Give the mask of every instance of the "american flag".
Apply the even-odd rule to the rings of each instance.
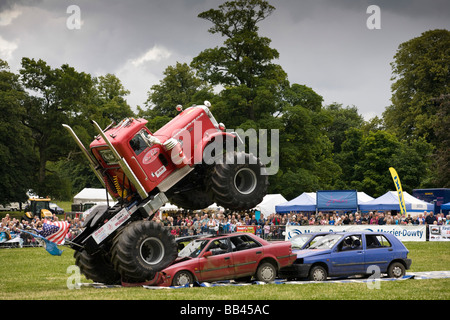
[[[44,228],[37,233],[46,239],[57,244],[61,244],[63,241],[66,235],[69,230],[69,224],[67,221],[57,222],[53,222],[45,220],[44,219],[43,227]]]

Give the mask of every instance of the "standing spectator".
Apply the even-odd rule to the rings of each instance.
[[[272,225],[280,225],[281,221],[278,215],[276,214],[275,214],[272,220]]]
[[[429,211],[431,212],[426,216],[425,221],[426,224],[429,225],[433,225],[435,221],[437,224],[437,220],[433,213],[433,211]]]
[[[350,219],[348,214],[345,214],[344,219],[343,218],[342,222],[344,225],[349,225],[350,223]]]
[[[266,221],[265,225],[264,226],[264,239],[267,239],[269,236],[270,232],[270,228],[269,221]]]
[[[216,230],[216,227],[218,227],[216,219],[214,214],[211,214],[211,217],[207,223],[207,227],[208,227],[210,233],[213,234],[217,234],[218,228]]]
[[[379,216],[378,221],[378,225],[385,225],[386,223],[385,219],[384,218],[384,213],[380,213]]]
[[[378,219],[377,215],[373,214],[373,212],[370,212],[369,215],[370,219],[369,224],[374,225],[374,224],[378,224]]]
[[[324,215],[323,214],[320,221],[320,225],[327,225],[328,223],[327,217]],[[318,213],[321,214],[321,213],[322,212]]]
[[[261,238],[262,236],[262,230],[261,226],[258,225],[256,228],[256,232],[255,233],[257,236]]]
[[[300,224],[302,226],[308,226],[309,224],[309,222],[307,216],[304,216],[301,221]]]

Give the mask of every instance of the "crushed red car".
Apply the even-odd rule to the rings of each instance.
[[[275,279],[279,270],[292,264],[297,257],[292,251],[290,242],[270,242],[248,233],[229,234],[195,239],[186,246],[179,252],[178,257],[170,266],[157,273],[153,281],[153,285],[164,286],[184,286],[197,282],[207,282],[232,279],[241,280],[251,280],[254,276],[257,281],[270,282]]]

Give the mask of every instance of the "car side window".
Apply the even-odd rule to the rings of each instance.
[[[391,247],[392,245],[387,239],[385,236],[381,235],[366,235],[366,243],[367,249],[381,248],[386,247]]]
[[[253,239],[245,235],[244,235],[239,236],[230,238],[232,245],[233,251],[237,251],[246,250],[248,249],[260,247],[261,245]]]
[[[229,244],[227,239],[219,239],[211,242],[207,250],[205,251],[211,251],[213,255],[217,255],[224,254],[230,252],[229,248]]]
[[[340,251],[361,250],[362,248],[361,236],[359,235],[352,235],[345,237],[338,246],[338,251]]]

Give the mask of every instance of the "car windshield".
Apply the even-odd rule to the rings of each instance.
[[[188,257],[193,258],[197,257],[209,242],[211,240],[205,239],[201,239],[203,240],[195,240],[191,242],[182,249],[178,254],[178,256],[183,258]]]
[[[331,235],[327,235],[321,238],[316,242],[312,245],[311,245],[309,249],[329,249],[333,247],[342,237],[342,235],[334,234],[329,234]]]
[[[290,239],[289,240],[292,244],[292,248],[295,249],[302,249],[305,244],[313,235],[314,234],[299,234],[301,235],[297,235]]]

